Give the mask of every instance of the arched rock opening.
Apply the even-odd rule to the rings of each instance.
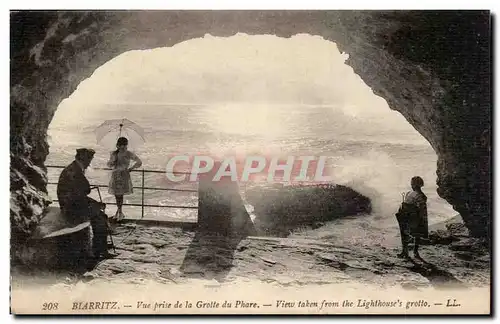
[[[131,50],[170,46],[185,40],[210,34],[214,36],[230,36],[240,32],[248,34],[272,34],[282,37],[288,37],[300,33],[318,35],[337,44],[340,50],[350,54],[347,62],[375,93],[386,99],[391,109],[399,111],[432,146],[438,155],[438,194],[449,202],[461,215],[473,236],[488,236],[490,229],[491,181],[490,172],[491,155],[490,150],[491,118],[490,91],[490,12],[470,11],[411,12],[405,11],[380,12],[370,11],[206,11],[120,12],[15,12],[11,14],[11,153],[10,177],[11,181],[11,223],[13,240],[21,239],[33,230],[49,200],[46,191],[45,159],[48,153],[47,130],[57,105],[74,91],[80,82],[91,75],[95,69],[121,53]]]

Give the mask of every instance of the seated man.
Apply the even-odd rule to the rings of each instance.
[[[103,257],[105,258],[113,256],[108,253],[107,242],[108,227],[107,226],[108,217],[104,212],[105,204],[97,201],[87,196],[91,190],[90,185],[84,174],[85,169],[89,166],[93,158],[95,151],[91,149],[82,148],[77,150],[75,160],[62,171],[59,178],[57,189],[57,194],[62,214],[68,219],[73,220],[77,223],[90,220],[93,232],[92,250],[95,258]]]

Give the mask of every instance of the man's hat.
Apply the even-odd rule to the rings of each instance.
[[[88,159],[92,159],[95,153],[95,150],[86,148],[78,148],[80,149],[76,149],[76,154],[75,158],[81,160]]]

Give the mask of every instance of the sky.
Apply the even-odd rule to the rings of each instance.
[[[354,132],[369,128],[377,131],[408,135],[418,142],[424,140],[399,113],[391,110],[384,99],[377,96],[345,62],[349,55],[340,52],[335,44],[320,37],[303,34],[296,35],[290,38],[281,38],[269,35],[250,36],[245,34],[238,34],[231,37],[214,37],[210,35],[182,42],[171,47],[132,51],[121,54],[98,68],[91,77],[83,81],[72,95],[60,104],[51,127],[72,122],[95,124],[97,116],[105,116],[110,106],[119,104],[160,105],[166,104],[187,105],[197,104],[212,107],[212,116],[221,128],[236,129],[243,127],[236,121],[245,119],[245,125],[254,124],[262,131],[270,131],[277,125],[265,123],[269,112],[277,106],[300,105],[306,110],[318,105],[330,107],[342,122],[346,120],[357,125],[351,128]],[[237,107],[237,116],[231,113],[231,107]],[[166,116],[171,112],[165,109]]]

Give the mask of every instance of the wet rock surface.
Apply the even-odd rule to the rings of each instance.
[[[489,253],[491,247],[489,241],[483,238],[469,237],[469,231],[463,223],[455,222],[450,222],[444,225],[446,229],[439,229],[429,232],[429,240],[426,244],[431,244],[446,245],[450,250],[455,251],[455,254],[458,258],[466,260],[474,260],[480,258]]]
[[[10,222],[13,226],[11,235],[15,244],[25,240],[35,229],[39,223],[44,211],[51,202],[46,190],[47,177],[44,169],[36,165],[28,158],[11,154],[10,187]]]
[[[356,245],[347,247],[339,246],[332,242],[322,240],[290,238],[250,237],[243,238],[237,237],[208,236],[173,228],[151,227],[130,224],[115,229],[114,239],[118,255],[114,258],[104,260],[97,264],[94,269],[78,276],[63,274],[60,278],[71,277],[73,283],[81,281],[87,282],[98,280],[109,282],[122,281],[138,284],[151,280],[161,283],[170,284],[182,283],[194,279],[200,279],[217,284],[243,279],[250,279],[287,286],[317,285],[354,282],[376,284],[382,287],[401,286],[407,289],[415,289],[432,286],[437,288],[479,286],[489,285],[489,260],[486,256],[473,258],[468,260],[457,258],[453,251],[441,246],[423,246],[420,253],[425,261],[415,259],[403,260],[396,257],[398,250],[394,248]],[[13,269],[14,277],[22,271]]]

